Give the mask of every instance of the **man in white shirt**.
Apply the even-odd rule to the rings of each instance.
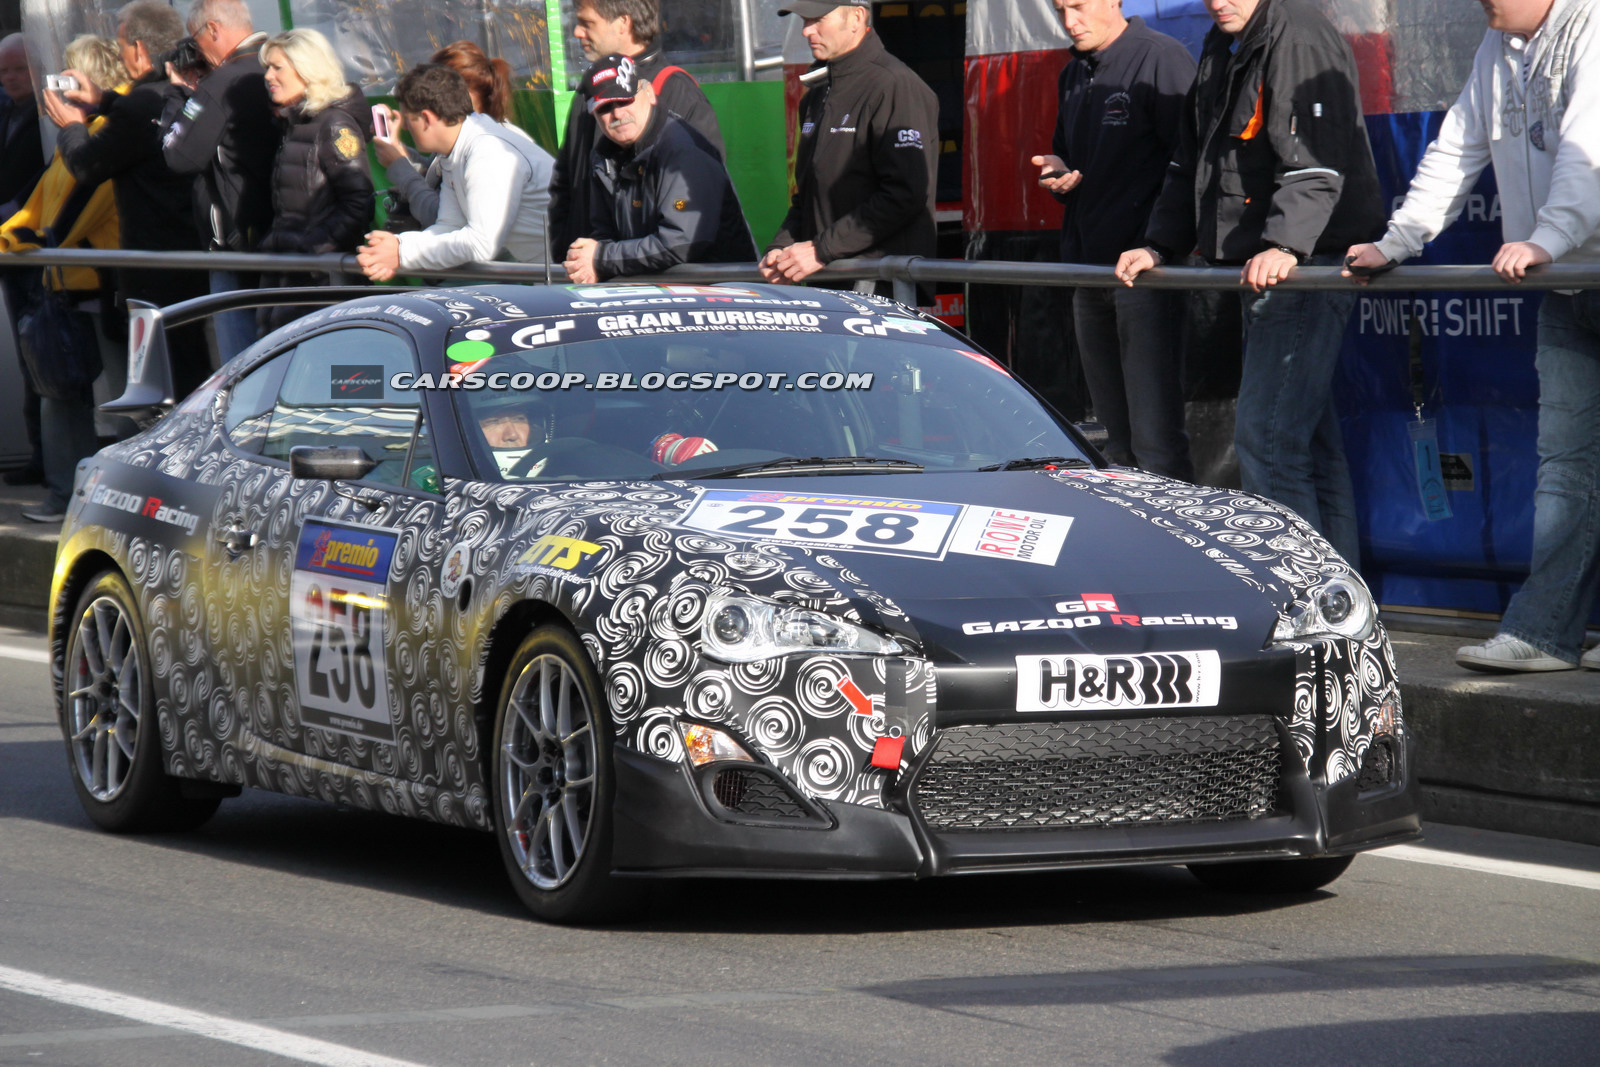
[[[384,231],[370,232],[356,257],[365,275],[375,281],[385,281],[402,272],[420,272],[500,259],[522,262],[545,262],[547,249],[545,227],[552,156],[530,140],[512,135],[486,116],[474,113],[466,83],[456,71],[439,64],[422,64],[408,72],[395,88],[405,126],[418,150],[439,154],[443,159],[438,219],[425,230],[395,234]]]
[[[1491,265],[1506,281],[1519,282],[1530,267],[1553,262],[1600,264],[1600,5],[1593,0],[1481,0],[1489,18],[1489,30],[1476,55],[1470,78],[1421,162],[1407,195],[1379,242],[1351,246],[1347,263],[1361,273],[1379,271],[1417,253],[1458,216],[1478,175],[1492,162],[1500,193],[1503,243]],[[1497,635],[1483,644],[1462,647],[1456,655],[1461,666],[1487,671],[1544,671],[1583,667],[1600,671],[1600,648],[1580,657],[1586,624],[1600,590],[1600,290],[1546,293],[1539,314],[1536,361],[1540,384],[1537,483],[1530,578],[1508,604]]]

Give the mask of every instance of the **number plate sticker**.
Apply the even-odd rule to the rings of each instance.
[[[308,519],[302,528],[291,586],[291,618],[297,693],[305,724],[393,744],[394,730],[390,711],[385,657],[387,620],[386,587],[390,563],[398,537],[398,531],[337,525]]]
[[[873,552],[934,559],[943,557],[963,506],[939,502],[858,496],[832,496],[764,491],[705,490],[681,523],[684,527],[711,533],[838,550]]]
[[[1214,650],[1109,655],[1017,655],[1017,711],[1025,712],[1071,711],[1101,709],[1207,707],[1217,706],[1220,690],[1220,657]]]

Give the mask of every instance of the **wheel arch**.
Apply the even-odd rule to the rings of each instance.
[[[84,591],[97,576],[108,571],[116,572],[126,583],[129,579],[113,556],[101,549],[93,548],[85,551],[75,557],[59,581],[55,598],[50,608],[49,623],[49,648],[51,659],[52,685],[59,715],[60,710],[65,666],[67,640],[73,611]],[[128,582],[130,589],[134,588],[133,583]]]
[[[502,679],[522,641],[538,627],[551,624],[559,625],[581,641],[580,631],[571,619],[554,605],[545,601],[528,599],[512,603],[494,622],[490,630],[483,659],[481,695],[474,712],[482,764],[481,769],[485,783],[492,780],[495,741],[494,726]]]

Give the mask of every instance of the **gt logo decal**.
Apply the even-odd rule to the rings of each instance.
[[[1159,707],[1216,707],[1220,690],[1220,658],[1214,650],[1198,651],[1136,654],[1123,656],[1073,655],[1017,656],[1017,710],[1032,712]]]
[[[519,330],[511,336],[511,343],[520,348],[532,348],[544,345],[557,343],[565,332],[574,328],[576,324],[573,319],[565,319],[554,323],[539,323]]]

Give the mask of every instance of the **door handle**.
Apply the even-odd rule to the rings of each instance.
[[[214,539],[233,555],[237,555],[254,547],[259,541],[259,535],[254,531],[238,525],[219,529]]]

